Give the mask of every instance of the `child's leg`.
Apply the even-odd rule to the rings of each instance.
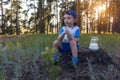
[[[74,62],[78,62],[78,52],[77,48],[76,44],[77,46],[76,41],[72,40],[71,39],[70,44],[73,57],[72,59]]]
[[[59,47],[60,49],[61,45],[60,41],[56,40],[53,42],[53,48],[56,52],[54,56],[54,60],[57,60],[58,58],[59,52],[58,54],[58,49]]]
[[[61,48],[61,44],[59,40],[55,40],[53,43],[53,49],[58,49],[60,46]]]

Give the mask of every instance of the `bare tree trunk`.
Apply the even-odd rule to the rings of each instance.
[[[36,5],[35,0],[34,1],[34,16],[35,28],[36,34],[38,31],[38,27],[36,21],[36,15],[35,6],[36,8],[35,3]]]
[[[16,0],[16,35],[19,35],[19,29],[18,16],[18,0]]]
[[[44,12],[42,6],[44,5],[42,0],[40,0],[39,11],[39,16],[40,20],[39,25],[39,33],[45,33],[44,20]]]
[[[78,20],[77,24],[80,28],[81,25],[80,24],[80,0],[76,0],[76,11],[78,16]]]
[[[13,14],[12,4],[12,0],[11,1],[11,14],[10,25],[10,32],[8,33],[12,34],[13,32],[12,24],[13,24],[12,14]]]
[[[40,33],[45,33],[44,20],[43,16],[44,14],[42,10],[40,10],[40,26],[39,24],[40,29]]]
[[[59,30],[58,18],[58,2],[57,1],[59,0],[56,0],[56,4],[57,16],[57,27],[56,25],[57,29],[57,34]]]
[[[2,18],[2,27],[1,25],[2,34],[5,34],[5,27],[4,20],[3,7],[3,2],[4,1],[0,0],[1,2],[1,12],[2,16],[1,14]]]
[[[115,19],[113,19],[112,28],[112,34],[116,33],[115,32],[115,28],[116,24]]]
[[[87,29],[87,33],[89,33],[88,24],[89,24],[88,21],[89,17],[88,19],[88,9],[86,13],[87,17],[87,27],[86,25]]]

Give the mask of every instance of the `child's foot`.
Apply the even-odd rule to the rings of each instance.
[[[78,63],[78,58],[77,57],[73,57],[72,60],[74,63]]]
[[[74,57],[72,58],[73,66],[74,67],[76,68],[78,65],[78,58],[77,57]]]

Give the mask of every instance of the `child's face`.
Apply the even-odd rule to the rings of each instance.
[[[76,21],[76,17],[75,19],[72,15],[66,14],[64,16],[64,22],[66,26],[72,27]]]

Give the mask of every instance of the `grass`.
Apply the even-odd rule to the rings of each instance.
[[[0,39],[0,43],[4,43],[6,44],[5,46],[7,47],[7,51],[9,51],[9,60],[12,61],[15,59],[16,59],[15,56],[16,55],[18,56],[17,60],[21,62],[21,61],[25,62],[26,61],[35,61],[39,55],[42,55],[42,58],[45,63],[46,63],[47,67],[46,69],[50,75],[53,80],[55,80],[57,77],[57,75],[60,70],[60,68],[53,65],[53,59],[54,51],[52,49],[52,45],[53,41],[57,38],[57,34],[48,34],[50,35],[42,34],[38,35],[38,34],[36,35],[25,35],[17,36],[7,37]],[[99,39],[98,44],[99,42],[99,47],[107,51],[109,55],[116,55],[120,56],[119,51],[120,53],[120,35],[118,34],[112,35],[114,34],[81,34],[81,36],[79,42],[81,48],[84,47],[89,47],[90,42],[91,38],[91,36],[98,36]],[[3,56],[6,57],[6,56],[2,54],[4,54],[2,50],[4,49],[1,49],[0,52],[0,64],[2,64],[2,60]],[[20,60],[19,56],[20,57],[22,56],[21,60]],[[2,76],[2,74],[0,74],[1,78]],[[5,60],[7,60],[6,58]],[[21,55],[18,55],[19,54]],[[16,73],[17,75],[17,72]]]
[[[82,48],[83,47],[89,47],[90,39],[91,36],[98,36],[99,39],[98,44],[99,42],[99,47],[107,51],[108,53],[108,54],[112,55],[117,54],[119,54],[120,48],[119,49],[120,45],[120,42],[119,44],[120,40],[120,35],[118,34],[112,35],[114,34],[83,34],[83,36],[82,34],[79,42]]]
[[[8,38],[4,38],[0,40],[0,42],[4,42],[8,44],[11,43],[15,45],[16,45],[16,42],[19,42],[21,46],[25,48],[34,46],[36,44],[38,45],[38,49],[39,48],[42,50],[44,50],[46,46],[50,48],[52,48],[52,44],[55,39],[57,38],[57,34],[48,34],[50,35],[45,34],[42,34],[38,35],[34,35],[18,36],[13,36]],[[120,42],[119,44],[120,39],[120,35],[118,34],[112,35],[114,34],[82,34],[80,38],[79,43],[81,46],[82,47],[89,47],[89,43],[90,43],[91,36],[98,36],[99,38],[99,44],[101,48],[107,49],[110,50],[107,48],[111,48],[110,49],[116,46],[120,46]]]

